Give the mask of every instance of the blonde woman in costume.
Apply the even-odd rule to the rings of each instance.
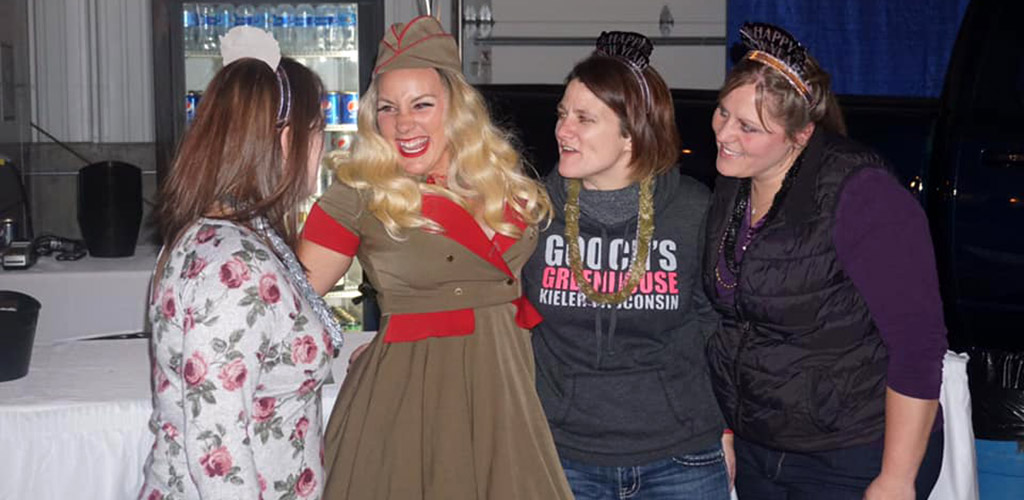
[[[378,335],[354,362],[336,403],[326,435],[327,498],[380,499],[571,499],[534,386],[534,366],[528,329],[541,321],[535,309],[522,296],[518,273],[538,241],[536,225],[548,217],[549,203],[541,187],[523,175],[517,153],[491,121],[479,94],[463,80],[456,44],[433,17],[422,17],[391,26],[380,46],[373,81],[360,102],[359,135],[351,160],[338,163],[338,181],[313,208],[298,251],[318,292],[326,292],[358,257],[377,294],[383,317]]]

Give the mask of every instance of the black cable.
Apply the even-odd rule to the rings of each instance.
[[[53,254],[58,261],[67,261],[78,260],[85,256],[87,251],[84,241],[61,237],[50,234],[45,234],[35,238],[32,242],[32,250],[36,255],[43,256],[47,256]]]
[[[87,165],[95,163],[86,158],[70,147],[55,137],[47,131],[39,126],[35,122],[30,122],[30,125],[38,131],[42,133],[58,145],[86,163]]]

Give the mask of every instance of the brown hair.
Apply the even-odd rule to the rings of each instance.
[[[155,219],[165,245],[171,245],[190,224],[202,216],[244,222],[256,216],[265,216],[273,228],[290,244],[295,242],[298,223],[296,208],[308,192],[308,158],[313,153],[308,146],[325,127],[321,105],[323,86],[317,75],[293,59],[283,58],[279,64],[287,76],[292,102],[284,126],[277,123],[281,92],[275,71],[262,61],[246,58],[227,65],[217,73],[204,92],[194,120],[181,142],[169,174],[160,187]],[[289,135],[287,156],[282,149],[280,136],[288,125]],[[228,208],[227,213],[211,214],[221,205]]]
[[[792,138],[799,131],[812,122],[834,133],[845,136],[846,128],[843,116],[835,96],[830,87],[830,77],[809,54],[805,66],[805,77],[804,82],[810,90],[813,105],[809,105],[802,94],[788,81],[784,75],[770,66],[744,58],[730,71],[718,95],[719,101],[737,88],[749,84],[755,84],[755,104],[761,124],[767,128],[764,113],[766,104],[769,115],[782,123],[788,137]]]
[[[662,173],[670,169],[679,158],[681,144],[675,120],[674,105],[670,91],[659,73],[651,65],[642,71],[651,93],[651,108],[648,114],[641,84],[626,63],[615,58],[599,54],[594,54],[576,65],[565,80],[566,84],[574,80],[579,80],[619,117],[623,136],[632,139],[632,163],[631,178],[635,180]]]

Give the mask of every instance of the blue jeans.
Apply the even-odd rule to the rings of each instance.
[[[638,466],[628,467],[598,466],[560,459],[573,493],[577,500],[674,500],[683,499],[706,500],[729,500],[729,480],[721,447],[717,447],[697,453],[677,456]]]
[[[879,442],[836,450],[808,453],[784,452],[766,448],[736,436],[734,443],[736,455],[736,488],[739,499],[778,500],[812,500],[826,498],[830,500],[861,500],[866,489],[880,472],[883,449],[883,442]],[[941,468],[944,436],[941,430],[932,433],[916,479],[916,495],[919,500],[926,499],[934,486]]]

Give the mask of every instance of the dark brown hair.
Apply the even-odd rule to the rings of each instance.
[[[786,135],[791,138],[799,131],[812,122],[834,133],[845,136],[846,130],[844,119],[835,96],[830,87],[830,77],[812,57],[808,56],[805,67],[806,77],[804,82],[810,90],[813,105],[809,105],[803,96],[780,72],[765,64],[744,58],[729,73],[719,93],[719,101],[737,88],[749,84],[755,84],[755,104],[761,124],[767,128],[764,113],[766,109],[770,116],[784,125]]]
[[[659,73],[651,65],[642,71],[651,93],[651,109],[648,114],[640,83],[625,61],[599,54],[594,54],[576,65],[566,79],[566,84],[574,80],[579,80],[619,117],[623,136],[632,139],[632,165],[631,178],[635,180],[662,173],[670,169],[679,158],[681,144],[675,120],[674,105],[670,91]]]
[[[169,174],[160,187],[155,219],[165,245],[171,245],[190,224],[202,216],[244,222],[256,216],[265,216],[273,228],[290,244],[295,242],[298,223],[296,210],[304,197],[309,196],[307,166],[312,142],[316,134],[321,134],[325,125],[321,105],[323,86],[317,75],[293,59],[283,58],[279,64],[286,74],[291,92],[291,104],[285,124],[277,124],[281,93],[276,73],[264,62],[248,58],[232,62],[217,73],[204,92],[194,120],[181,142]],[[280,135],[289,130],[287,156],[282,149]],[[228,208],[223,214],[218,207]]]

